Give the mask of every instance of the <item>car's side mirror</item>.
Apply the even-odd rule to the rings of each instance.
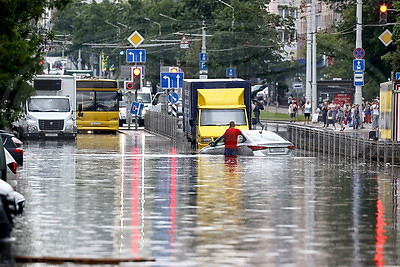
[[[208,145],[212,147],[215,147],[216,146],[215,142],[210,142]]]

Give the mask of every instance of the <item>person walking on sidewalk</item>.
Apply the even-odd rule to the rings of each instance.
[[[259,124],[261,124],[260,119],[260,111],[264,109],[262,104],[260,103],[256,100],[254,100],[253,103],[253,109],[254,117],[252,123],[255,126]]]
[[[290,122],[295,122],[296,120],[296,116],[298,108],[297,105],[296,101],[292,101],[290,105],[289,106],[288,110],[290,117]]]
[[[321,109],[322,118],[323,124],[323,128],[326,128],[327,126],[327,120],[328,106],[328,102],[324,102],[324,103]]]
[[[379,117],[380,113],[379,108],[379,101],[375,99],[373,102],[372,106],[371,104],[372,116],[372,128],[375,130],[377,130],[379,126]]]
[[[311,105],[309,100],[308,99],[304,105],[303,104],[304,117],[305,119],[304,124],[308,124],[310,123],[311,113]]]

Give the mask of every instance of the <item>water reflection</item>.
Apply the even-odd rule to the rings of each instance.
[[[301,150],[296,157],[230,157],[191,154],[185,147],[150,134],[132,131],[127,134],[107,135],[80,135],[75,143],[29,142],[25,148],[25,164],[18,177],[18,190],[25,195],[27,204],[25,216],[18,222],[14,231],[13,254],[28,256],[49,256],[134,258],[138,257],[153,258],[157,261],[148,265],[162,266],[177,265],[190,266],[226,265],[230,266],[301,265],[400,265],[397,255],[397,173],[397,168],[355,164],[325,157],[311,157]]]

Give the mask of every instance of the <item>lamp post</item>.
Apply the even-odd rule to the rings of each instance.
[[[234,22],[235,20],[234,15],[235,11],[234,13],[234,7],[231,5],[227,3],[222,0],[218,0],[218,1],[232,9],[232,31],[234,27]]]
[[[174,18],[173,18],[161,13],[158,14],[163,17],[164,17],[177,22],[178,20]]]
[[[158,25],[159,29],[159,36],[161,36],[161,24],[152,20],[147,17],[144,17],[144,19],[157,25]]]
[[[120,33],[120,27],[116,25],[113,24],[107,20],[105,20],[106,23],[118,29],[118,39],[120,36],[121,31]]]

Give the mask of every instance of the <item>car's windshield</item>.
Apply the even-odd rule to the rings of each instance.
[[[246,121],[245,110],[243,109],[226,109],[222,110],[216,109],[205,109],[201,111],[200,124],[202,126],[212,126],[219,125],[217,126],[229,125],[230,121],[234,121],[236,125],[247,125]]]
[[[65,98],[31,98],[28,103],[28,110],[31,112],[69,112],[70,110],[70,106],[69,99]]]
[[[144,102],[142,103],[150,103],[151,101],[151,94],[149,93],[138,93],[138,98],[142,98],[140,99]]]
[[[284,139],[280,136],[272,132],[264,131],[250,131],[246,133],[253,141],[258,142],[268,142],[283,141],[287,141]]]

